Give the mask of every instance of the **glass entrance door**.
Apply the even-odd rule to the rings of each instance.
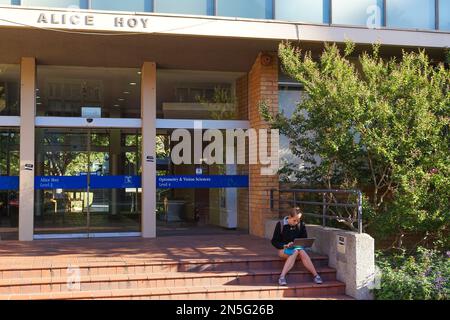
[[[10,128],[0,128],[0,240],[16,240],[18,237],[18,222],[19,200],[19,130]]]
[[[70,129],[38,128],[36,134],[36,177],[35,182],[36,196],[35,219],[35,238],[58,237],[87,237],[119,235],[125,233],[135,233],[140,231],[140,148],[140,130],[116,129]]]

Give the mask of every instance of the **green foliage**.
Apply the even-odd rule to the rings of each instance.
[[[403,251],[397,254],[389,255],[377,254],[377,265],[381,273],[380,287],[374,290],[375,298],[379,300],[446,300],[450,299],[450,258],[442,255],[435,251],[423,249],[419,247],[417,251],[414,255],[408,255]]]
[[[215,87],[213,96],[209,99],[203,96],[197,96],[196,99],[197,102],[206,106],[212,106],[209,117],[214,120],[228,120],[237,119],[237,113],[236,102],[234,97],[229,89],[220,87]]]
[[[265,119],[291,140],[292,153],[302,159],[307,165],[304,170],[296,172],[298,180],[313,186],[332,188],[359,188],[365,191],[365,228],[378,237],[398,236],[397,246],[401,246],[405,235],[421,233],[427,239],[446,239],[440,244],[448,248],[450,243],[448,239],[450,215],[450,155],[449,151],[450,79],[449,71],[443,64],[433,67],[424,51],[403,53],[402,58],[382,59],[379,54],[379,46],[375,45],[371,53],[364,52],[356,59],[350,58],[354,48],[353,43],[347,43],[343,54],[336,45],[326,44],[323,52],[318,59],[313,58],[310,52],[303,53],[288,43],[282,43],[279,48],[279,54],[283,69],[287,74],[301,83],[307,95],[298,105],[292,117],[288,118],[281,113],[272,118],[267,107],[262,105],[261,110]]]

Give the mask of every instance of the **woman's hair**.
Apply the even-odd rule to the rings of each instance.
[[[294,217],[300,215],[298,214],[302,214],[302,212],[300,208],[298,207],[293,207],[289,214],[289,217],[293,218]]]

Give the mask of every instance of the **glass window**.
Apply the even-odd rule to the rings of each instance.
[[[37,85],[36,106],[37,116],[44,116],[79,117],[91,112],[90,117],[115,118],[140,118],[140,101],[141,97],[140,80],[140,70],[124,68],[97,68],[50,66],[37,66]]]
[[[19,160],[19,130],[17,129],[4,128],[0,127],[0,240],[16,240],[18,236],[18,221],[19,199]]]
[[[450,31],[450,0],[440,0],[439,3],[439,29],[445,31]]]
[[[14,65],[0,64],[0,116],[16,116],[20,114],[20,65]]]
[[[382,24],[383,0],[360,0],[356,1],[352,0],[332,0],[332,24],[353,25],[372,27],[380,27]]]
[[[245,107],[243,100],[244,93],[237,84],[243,75],[239,73],[171,70],[158,70],[157,75],[157,85],[158,89],[157,102],[157,117],[168,119],[202,119],[225,120],[235,120],[240,119],[242,115],[242,111]]]
[[[187,14],[204,15],[209,15],[213,14],[213,2],[210,0],[154,0],[154,12],[167,13]]]
[[[48,7],[69,8],[84,8],[84,9],[88,8],[88,0],[22,0],[21,3],[24,6],[33,6]]]
[[[210,232],[214,235],[221,226],[230,229],[239,228],[248,229],[248,212],[246,208],[248,204],[247,186],[245,182],[248,174],[248,165],[203,164],[199,165],[189,164],[173,164],[170,156],[178,142],[172,140],[173,129],[158,129],[157,134],[157,199],[157,236],[169,234],[174,235],[181,231],[185,234],[196,234],[201,226],[201,233]],[[195,177],[203,177],[210,181],[203,184],[196,182],[192,184],[187,184],[185,179],[189,179]],[[193,144],[191,139],[191,154],[194,154]],[[231,186],[231,184],[240,186],[236,188]],[[178,228],[181,223],[184,228]],[[235,154],[238,152],[235,145]],[[208,142],[203,145],[204,149]],[[222,131],[224,137],[226,132]],[[178,179],[179,183],[174,181]]]
[[[387,0],[386,4],[387,8],[387,26],[391,28],[402,28],[425,29],[435,29],[435,0]]]
[[[275,3],[275,18],[279,20],[283,20],[300,22],[317,23],[329,23],[329,0],[277,0]]]
[[[143,11],[150,11],[149,1],[145,0],[125,0],[127,1],[119,0],[91,0],[91,9],[105,10],[116,11],[138,11],[136,12]]]
[[[295,171],[303,169],[303,161],[297,156],[295,156],[290,148],[290,139],[284,135],[280,135],[279,148],[279,157],[282,170],[280,177],[281,180],[295,181],[295,176],[291,170]],[[279,109],[286,117],[291,118],[300,102],[305,98],[305,94],[300,85],[293,86],[291,85],[286,86],[284,85],[279,87]]]
[[[217,0],[217,16],[241,17],[245,18],[266,19],[272,19],[273,15],[272,11],[272,0],[244,0],[246,1],[238,0]]]

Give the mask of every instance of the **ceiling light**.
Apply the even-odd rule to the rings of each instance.
[[[128,83],[132,86],[134,86],[138,84],[134,82],[133,82]]]

